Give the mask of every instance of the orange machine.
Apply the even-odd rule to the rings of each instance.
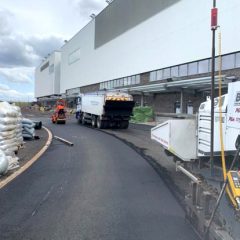
[[[66,105],[64,100],[62,99],[58,99],[60,100],[57,100],[56,104],[56,108],[52,116],[52,123],[58,123],[56,124],[60,123],[65,124],[66,122],[66,114],[65,107]]]

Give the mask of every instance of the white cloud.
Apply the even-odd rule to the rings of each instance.
[[[1,88],[1,84],[0,86],[0,101],[18,101],[29,102],[34,100],[34,96],[33,92],[27,93],[22,93],[18,91],[11,89],[7,89]]]
[[[9,90],[10,90],[9,86],[4,84],[0,84],[0,90],[4,91]]]
[[[15,68],[0,68],[0,76],[1,76],[6,80],[10,82],[21,83],[32,83],[33,81],[34,72],[34,68],[32,67],[19,67]]]
[[[80,17],[84,20],[89,20],[90,18],[88,17],[92,14],[94,14],[96,15],[107,5],[105,1],[103,0],[91,0],[85,1],[87,0],[73,0],[73,3],[77,8],[79,12]]]
[[[8,10],[4,9],[0,9],[0,35],[2,36],[6,35],[10,35],[10,34],[12,31],[12,23],[11,18],[12,20],[13,16]]]

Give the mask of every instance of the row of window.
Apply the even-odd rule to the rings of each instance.
[[[183,77],[197,74],[201,74],[211,72],[211,59],[206,59],[204,60],[198,61],[181,65],[167,68],[154,71],[150,72],[150,81],[164,80],[165,79],[175,77]],[[226,70],[240,67],[240,53],[238,52],[239,53],[235,53],[222,56],[222,70]],[[216,57],[215,62],[215,68],[217,72],[219,69],[219,57]]]
[[[127,86],[132,85],[140,84],[140,75],[132,75],[134,76],[124,77],[126,78],[121,78],[105,82],[100,83],[100,90],[105,89],[112,89],[114,88]]]

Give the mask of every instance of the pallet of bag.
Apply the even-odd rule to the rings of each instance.
[[[0,148],[1,152],[0,153],[3,166],[6,158],[8,162],[8,167],[6,171],[14,168],[19,167],[18,160],[15,153],[17,152],[21,144],[23,144],[22,132],[21,131],[22,127],[21,123],[22,121],[22,117],[21,112],[19,107],[13,106],[6,102],[1,102],[0,105]],[[1,163],[0,165],[0,174],[4,173],[4,167],[1,167]]]
[[[29,140],[34,139],[35,133],[35,123],[29,119],[23,118],[22,121],[22,135],[25,140]]]

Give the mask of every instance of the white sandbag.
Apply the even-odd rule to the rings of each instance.
[[[29,125],[33,124],[33,121],[29,119],[25,118],[22,119],[22,124],[29,124]]]
[[[4,152],[0,150],[0,173],[1,175],[6,173],[8,168],[9,164],[8,160]]]
[[[16,135],[15,133],[9,134],[2,134],[0,131],[0,140],[5,140],[14,138]],[[3,132],[6,133],[8,132]]]
[[[14,154],[15,156],[15,152],[17,152],[19,148],[17,147],[19,146],[14,146],[10,147],[5,150],[4,149],[4,153],[7,155],[11,155]],[[0,148],[1,150],[1,146]]]
[[[18,113],[9,103],[5,102],[0,102],[0,117],[17,117]]]
[[[0,136],[8,136],[16,133],[15,130],[14,128],[14,130],[4,131],[0,131]]]
[[[7,156],[8,161],[9,165],[8,166],[8,170],[12,170],[17,168],[21,166],[19,166],[19,160],[18,162],[19,158],[18,159],[15,155],[15,157]]]
[[[17,118],[9,117],[0,117],[0,124],[5,125],[11,124],[12,125],[16,125],[18,122]]]
[[[17,144],[16,142],[13,143],[4,145],[0,145],[0,149],[3,151],[4,151],[11,149],[15,149],[12,151],[16,151],[18,149]]]
[[[11,138],[13,139],[1,140],[0,141],[0,146],[5,145],[12,144],[16,143],[17,139],[18,138]]]
[[[23,133],[23,138],[26,139],[33,139],[35,137],[32,135],[27,133]]]
[[[16,129],[16,125],[9,125],[11,124],[7,125],[0,124],[0,132],[2,132],[11,131]]]
[[[23,133],[24,132],[31,134],[34,134],[35,130],[34,128],[30,128],[24,127],[23,129]]]

